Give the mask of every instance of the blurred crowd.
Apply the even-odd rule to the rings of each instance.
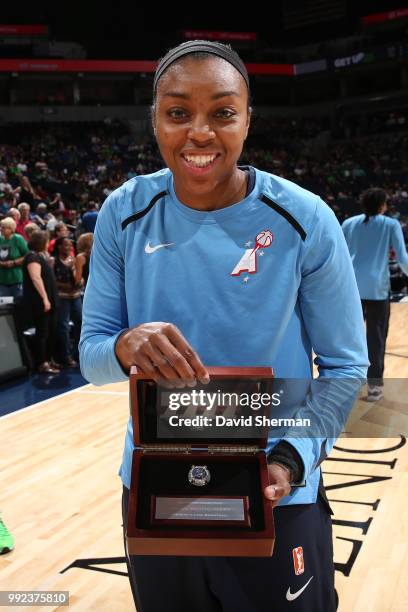
[[[77,345],[81,323],[82,297],[86,283],[94,229],[99,209],[108,195],[125,181],[137,175],[154,172],[164,165],[154,140],[137,143],[125,124],[113,121],[96,124],[32,124],[5,126],[0,144],[0,297],[12,296],[23,304],[27,326],[30,322],[36,329],[35,351],[38,369],[47,373],[58,372],[61,367],[77,366]],[[319,195],[332,207],[340,222],[360,212],[359,197],[362,191],[371,186],[379,186],[387,191],[389,206],[387,214],[400,220],[408,242],[408,137],[401,114],[396,114],[388,123],[379,119],[376,125],[379,132],[347,138],[334,138],[327,118],[287,119],[267,119],[254,116],[251,132],[242,155],[241,164],[250,164],[293,181]]]

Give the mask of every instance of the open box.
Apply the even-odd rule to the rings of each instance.
[[[247,427],[241,431],[238,427],[207,428],[203,427],[163,428],[169,413],[165,398],[170,396],[170,392],[159,387],[133,366],[130,375],[130,401],[135,449],[133,453],[126,539],[129,554],[144,555],[205,556],[232,556],[259,557],[272,555],[275,536],[271,504],[262,494],[269,481],[265,450],[267,439],[268,427]],[[214,367],[208,369],[211,380],[210,385],[196,386],[196,393],[215,385],[219,389],[237,383],[239,389],[257,390],[271,395],[273,379],[272,368]],[[183,416],[203,415],[203,408],[181,406]],[[214,405],[211,413],[204,409],[207,414],[215,415],[224,412],[225,406]],[[192,389],[187,388],[176,393],[192,393]],[[235,417],[241,413],[235,408]]]

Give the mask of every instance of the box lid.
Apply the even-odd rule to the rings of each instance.
[[[192,448],[207,450],[214,452],[240,451],[245,452],[266,448],[273,391],[273,369],[269,367],[207,367],[210,377],[208,385],[197,384],[194,388],[186,387],[182,389],[167,389],[157,384],[136,367],[132,366],[130,373],[130,408],[133,424],[133,437],[135,446],[146,450],[182,452]]]

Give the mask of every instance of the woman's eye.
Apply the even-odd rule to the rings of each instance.
[[[182,109],[171,109],[168,113],[169,116],[174,119],[181,119],[185,117],[186,116],[186,112]]]
[[[230,109],[220,109],[220,110],[216,112],[216,116],[223,119],[228,119],[232,118],[235,114],[235,112]]]

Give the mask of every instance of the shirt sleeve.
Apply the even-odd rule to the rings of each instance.
[[[310,233],[303,246],[302,278],[299,290],[299,302],[306,330],[316,356],[315,363],[318,367],[319,377],[310,386],[306,397],[296,416],[311,419],[311,429],[306,433],[289,429],[283,438],[294,446],[303,460],[304,468],[303,481],[316,469],[328,454],[342,430],[367,373],[368,362],[366,336],[361,304],[354,272],[347,245],[341,228],[334,214],[326,204],[319,200]]]
[[[398,264],[404,273],[404,274],[408,275],[408,254],[405,245],[404,238],[401,226],[398,220],[394,220],[391,236],[391,243],[392,247],[395,252]]]
[[[121,229],[119,219],[119,211],[121,194],[120,190],[112,193],[105,202],[98,216],[90,262],[90,271],[83,304],[83,319],[81,336],[79,348],[81,372],[86,379],[95,385],[99,385],[126,380],[127,376],[120,364],[115,354],[115,345],[119,336],[128,326],[125,286],[125,267],[120,245]]]
[[[41,264],[41,258],[39,254],[35,252],[29,250],[25,257],[25,262],[27,266],[31,263],[37,263]]]
[[[26,242],[23,237],[19,235],[20,240],[18,240],[18,245],[19,257],[25,256],[28,252],[29,250]]]

